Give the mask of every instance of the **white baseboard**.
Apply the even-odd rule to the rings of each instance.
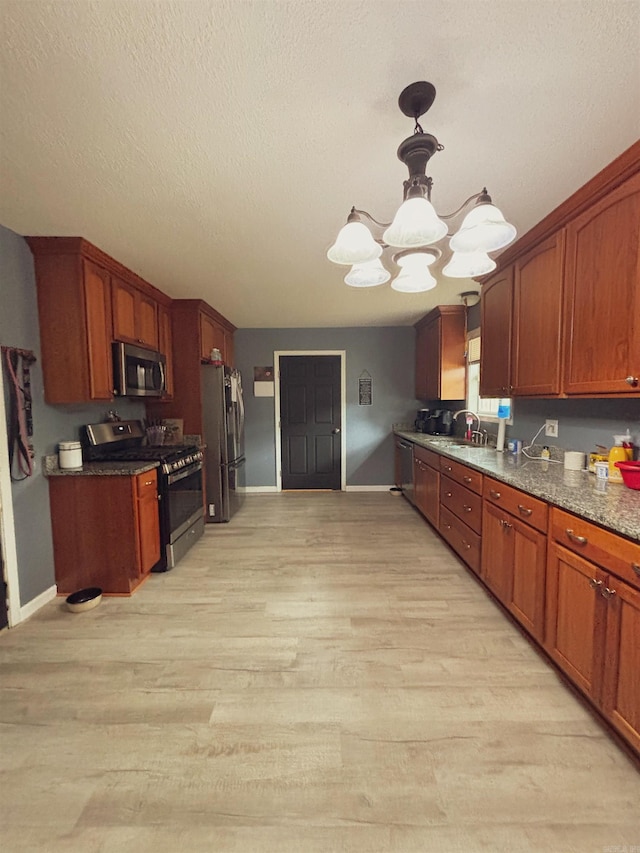
[[[31,616],[50,601],[56,597],[57,593],[57,588],[55,584],[44,591],[26,604],[20,607],[19,621],[22,622]]]
[[[279,489],[275,486],[246,486],[243,491],[247,494],[252,493],[277,493]]]
[[[346,485],[346,491],[351,492],[371,492],[388,491],[393,487],[390,485]]]

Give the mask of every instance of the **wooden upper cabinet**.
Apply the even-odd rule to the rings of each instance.
[[[226,364],[226,352],[224,328],[221,324],[217,322],[207,314],[202,313],[199,315],[200,335],[200,356],[203,361],[209,361],[211,358],[211,350],[215,348],[219,349],[223,360]]]
[[[438,306],[416,324],[416,371],[415,380],[416,398],[422,400],[460,400],[466,397],[465,330],[465,306]]]
[[[566,347],[564,391],[568,394],[591,396],[598,395],[640,395],[640,173],[637,173],[567,224],[564,337]]]
[[[158,350],[159,346],[158,311],[158,303],[150,296],[139,289],[114,276],[112,280],[113,334],[115,339],[136,344],[151,349]]]
[[[112,355],[111,351],[112,329],[110,278],[108,271],[84,256],[81,251],[81,241],[77,238],[30,238],[26,239],[34,254],[45,401],[50,404],[68,404],[99,400],[112,400],[113,394]]]
[[[511,352],[514,266],[510,265],[505,269],[493,275],[483,283],[481,291],[481,331],[480,394],[485,397],[509,397],[512,391],[511,372]]]
[[[516,261],[514,267],[513,335],[512,340],[511,396],[559,395],[561,388],[561,342],[565,232],[563,228]]]

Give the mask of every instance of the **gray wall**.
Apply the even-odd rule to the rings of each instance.
[[[54,569],[47,481],[41,474],[42,456],[56,452],[59,440],[79,438],[79,425],[102,420],[109,405],[103,403],[89,404],[85,406],[50,406],[45,404],[42,383],[40,345],[33,257],[24,239],[0,225],[0,344],[33,350],[38,360],[31,370],[34,432],[33,441],[36,454],[36,466],[34,476],[12,484],[12,493],[20,590],[20,604],[24,605],[54,584]],[[144,417],[144,405],[119,400],[116,407],[123,417]],[[4,384],[6,393],[7,382],[5,375]],[[1,427],[0,438],[5,433]]]
[[[414,364],[415,334],[412,327],[285,329],[240,329],[235,336],[236,364],[242,374],[245,393],[247,477],[247,486],[276,486],[274,398],[253,397],[253,366],[269,366],[274,364],[274,351],[346,350],[346,465],[347,485],[391,485],[393,481],[393,445],[390,426],[395,422],[413,421],[418,404],[414,397]],[[366,369],[372,378],[372,406],[358,406],[358,378]]]

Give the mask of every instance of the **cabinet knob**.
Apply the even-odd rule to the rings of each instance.
[[[450,472],[452,471],[452,467],[450,466],[444,466],[444,468],[445,470]]]
[[[463,505],[463,508],[465,512],[470,512],[472,511],[472,507],[468,505],[464,504],[466,505]]]
[[[464,476],[463,479],[465,483],[470,483],[472,482],[472,478],[469,476]]]
[[[445,495],[447,498],[451,498],[452,497],[452,493],[450,492],[446,492]]]
[[[598,580],[594,578],[589,578],[588,582],[592,589],[597,589],[603,585],[603,581],[602,580]]]
[[[572,529],[567,528],[565,531],[569,539],[573,542],[580,545],[586,545],[588,541],[586,537],[581,536],[574,533]]]
[[[490,490],[490,497],[494,499],[500,499],[501,495],[501,493],[497,491],[493,490]]]
[[[636,563],[632,563],[631,565],[632,569],[637,576],[640,577],[640,565]]]
[[[533,510],[524,506],[520,504],[518,504],[518,509],[521,514],[527,517],[528,517],[532,514]]]
[[[602,587],[604,588],[600,589],[600,593],[605,599],[609,599],[616,595],[616,589],[611,589],[607,587]]]
[[[635,387],[638,385],[639,381],[638,377],[630,376],[626,376],[625,380],[630,386]]]

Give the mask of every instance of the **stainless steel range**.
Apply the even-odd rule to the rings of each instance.
[[[89,461],[156,461],[160,463],[158,470],[158,490],[161,545],[161,558],[151,571],[162,572],[174,567],[204,532],[202,468],[203,453],[196,445],[150,446],[145,444],[146,434],[141,421],[117,421],[85,425],[85,458]]]

